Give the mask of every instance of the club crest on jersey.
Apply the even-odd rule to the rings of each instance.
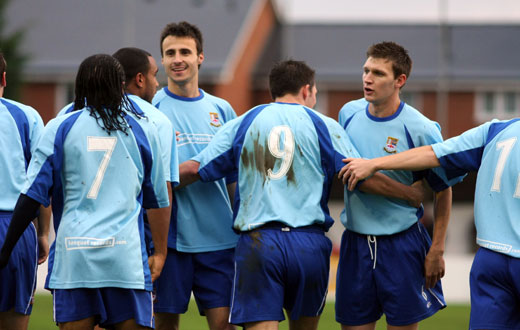
[[[389,153],[396,153],[397,149],[396,149],[398,141],[398,138],[388,137],[387,140],[384,150]]]
[[[219,119],[219,117],[218,113],[210,112],[210,125],[217,127],[221,126],[222,125]]]

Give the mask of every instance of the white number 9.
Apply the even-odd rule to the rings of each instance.
[[[295,146],[294,136],[289,126],[283,125],[273,127],[270,132],[268,138],[268,147],[270,152],[275,158],[282,159],[282,162],[277,172],[275,172],[271,169],[267,169],[267,173],[270,179],[276,180],[281,178],[286,175],[290,168],[292,164],[294,154]],[[280,147],[281,145],[281,138],[283,132],[283,151]]]

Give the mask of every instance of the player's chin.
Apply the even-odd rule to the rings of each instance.
[[[371,102],[375,100],[374,93],[372,92],[365,92],[364,94],[364,98],[369,102]]]

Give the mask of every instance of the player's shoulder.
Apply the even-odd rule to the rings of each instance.
[[[512,135],[517,136],[518,129],[518,125],[520,125],[520,118],[512,118],[514,119],[502,120],[494,119],[483,124],[478,127],[477,128],[487,133],[488,137],[487,139],[490,140],[498,135],[503,132],[510,131]],[[509,130],[512,129],[512,131]]]
[[[367,106],[368,106],[368,102],[367,102],[364,97],[359,99],[350,101],[344,104],[340,110],[340,114],[347,115],[351,116],[352,115],[359,112],[365,111]]]
[[[62,116],[71,112],[74,111],[74,102],[72,102],[66,105],[60,110],[56,116],[57,117]]]
[[[166,94],[167,87],[166,87],[159,89],[154,96],[152,100],[152,105],[153,105],[158,108],[160,107],[161,102],[163,102],[168,96],[167,92]]]
[[[36,119],[34,118],[41,120],[41,117],[37,110],[30,106],[10,99],[4,98],[0,98],[0,103],[10,110],[20,111],[29,119]]]
[[[129,99],[135,103],[139,109],[134,109],[140,112],[142,112],[145,116],[158,120],[164,120],[168,122],[169,123],[170,122],[167,116],[164,114],[156,107],[151,103],[147,101],[136,95],[129,95]]]
[[[234,111],[230,103],[224,99],[213,95],[201,89],[201,93],[203,93],[204,97],[205,100],[217,106],[226,111]]]
[[[427,132],[434,129],[440,130],[440,125],[436,122],[430,119],[423,114],[418,110],[412,106],[406,103],[404,103],[402,111],[399,117],[404,123],[408,129],[423,130]]]
[[[89,112],[83,109],[79,109],[81,110],[74,111],[67,113],[65,113],[52,119],[45,125],[44,130],[45,134],[54,134],[62,127],[68,126],[72,126],[76,123],[78,118],[84,114]]]
[[[317,118],[317,119],[322,121],[330,132],[338,130],[343,131],[343,129],[339,123],[334,119],[319,112],[313,109],[303,106],[303,109],[305,109],[309,115],[309,116]]]

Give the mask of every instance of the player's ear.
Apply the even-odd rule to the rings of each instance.
[[[311,92],[311,86],[309,84],[305,84],[300,90],[300,92],[304,100],[306,100],[309,96]]]
[[[396,87],[400,89],[401,88],[404,86],[407,80],[407,76],[404,74],[402,74],[398,76],[395,83]]]
[[[139,72],[135,77],[135,82],[138,87],[143,87],[143,86],[145,82],[145,78],[143,74]]]
[[[203,63],[204,59],[204,54],[202,51],[199,55],[198,53],[198,64],[199,66]]]

